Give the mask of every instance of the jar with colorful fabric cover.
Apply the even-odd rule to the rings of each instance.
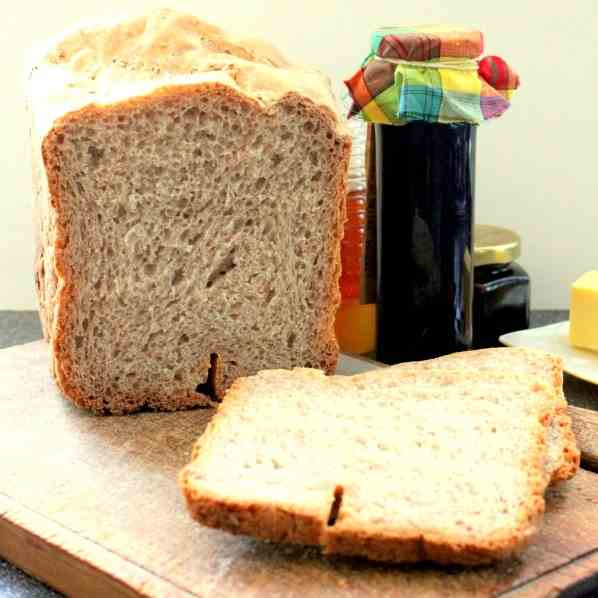
[[[425,359],[472,347],[473,258],[473,225],[477,126],[486,120],[502,115],[509,106],[512,93],[518,86],[518,75],[501,59],[493,55],[477,61],[483,50],[482,32],[464,28],[436,26],[382,28],[372,36],[370,53],[357,73],[345,82],[354,101],[349,114],[375,124],[377,209],[377,360],[388,363]]]

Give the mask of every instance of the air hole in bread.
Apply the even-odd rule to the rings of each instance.
[[[87,151],[90,158],[89,163],[92,169],[96,169],[100,161],[104,154],[104,150],[92,145],[87,148]]]
[[[229,253],[216,267],[210,274],[206,283],[206,288],[212,287],[217,281],[221,279],[232,270],[236,267],[236,263],[234,261],[234,247]]]
[[[265,304],[267,305],[271,302],[274,297],[276,293],[274,288],[270,287],[267,292],[265,298]]]
[[[268,236],[269,234],[273,229],[273,223],[271,220],[267,220],[264,225],[263,232],[264,236]]]
[[[196,390],[197,393],[202,394],[216,400],[216,370],[218,366],[219,357],[217,353],[211,353],[210,358],[210,368],[209,368],[206,381],[197,385]]]
[[[292,348],[295,342],[296,338],[296,333],[292,332],[288,335],[287,340],[287,345],[289,348],[290,349]]]
[[[195,120],[198,117],[199,113],[199,109],[196,107],[190,107],[190,108],[186,110],[183,114],[184,118],[191,119]]]
[[[183,270],[181,267],[174,272],[171,282],[171,286],[177,286],[182,281],[184,277]]]
[[[237,219],[234,221],[233,228],[233,233],[235,233],[235,234],[241,231],[244,225],[243,220],[241,219]]]
[[[342,486],[337,485],[334,491],[334,498],[331,506],[327,523],[328,526],[333,526],[337,521],[341,506],[342,502],[343,494],[344,490]]]

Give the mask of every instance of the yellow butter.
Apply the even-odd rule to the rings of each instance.
[[[570,330],[570,343],[576,347],[598,351],[598,271],[589,271],[573,283],[571,293]]]

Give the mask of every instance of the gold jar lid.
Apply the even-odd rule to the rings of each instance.
[[[521,255],[521,240],[518,234],[511,230],[496,226],[480,224],[475,226],[474,233],[474,267],[492,264],[503,264],[513,262]]]

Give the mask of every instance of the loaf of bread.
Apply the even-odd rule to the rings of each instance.
[[[266,368],[314,367],[332,373],[339,355],[333,327],[338,298],[339,254],[350,138],[338,113],[328,80],[316,70],[292,64],[265,43],[235,37],[188,15],[162,9],[147,16],[84,29],[68,34],[41,52],[28,80],[28,105],[31,113],[34,181],[39,239],[36,278],[40,310],[45,336],[50,342],[54,375],[64,395],[76,404],[101,413],[129,413],[143,408],[171,410],[205,404],[211,395],[220,398],[235,378]]]
[[[180,483],[192,517],[205,525],[265,539],[320,545],[325,553],[363,556],[375,560],[401,562],[429,560],[441,563],[481,564],[504,558],[522,551],[534,533],[544,509],[543,492],[563,463],[563,444],[555,421],[558,416],[554,386],[538,379],[536,367],[548,363],[538,353],[536,365],[529,373],[510,374],[466,366],[450,369],[424,367],[386,368],[349,377],[327,377],[313,370],[267,371],[238,381],[232,386],[193,452],[192,462],[181,472]],[[473,360],[491,362],[493,353],[473,355]],[[523,355],[505,352],[504,359],[518,361]]]

